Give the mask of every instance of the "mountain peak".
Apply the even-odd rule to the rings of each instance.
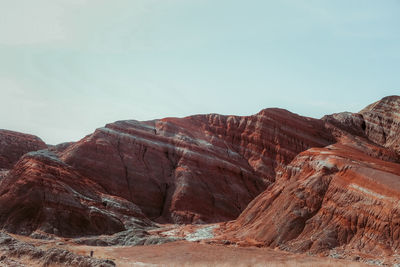
[[[375,102],[369,105],[359,112],[361,114],[369,112],[390,113],[400,113],[400,96],[394,95],[390,96],[387,96],[378,101]]]

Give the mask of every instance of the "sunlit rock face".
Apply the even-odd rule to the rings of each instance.
[[[230,232],[238,239],[251,238],[270,246],[278,246],[296,251],[304,252],[309,250],[316,253],[324,250],[342,246],[354,249],[361,249],[367,252],[383,253],[385,249],[396,249],[399,245],[400,225],[395,221],[400,219],[400,213],[398,206],[400,199],[400,165],[383,161],[366,155],[361,151],[345,145],[335,144],[325,148],[311,149],[300,154],[278,176],[275,184],[256,198],[231,226]]]
[[[267,246],[276,247],[298,252],[327,253],[333,249],[347,253],[356,253],[361,252],[383,257],[395,254],[400,245],[400,163],[398,151],[400,129],[398,123],[400,109],[398,97],[388,97],[369,106],[359,113],[342,113],[325,116],[323,120],[336,139],[337,143],[321,148],[311,148],[299,154],[292,162],[277,173],[276,182],[252,201],[237,220],[226,225],[225,238],[238,241],[258,242]]]
[[[6,130],[0,129],[0,169],[10,169],[19,159],[23,155],[28,152],[47,148],[46,144],[42,141],[39,137],[27,134]]]

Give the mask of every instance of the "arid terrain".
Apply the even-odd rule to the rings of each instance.
[[[95,266],[114,266],[106,264],[112,261],[117,266],[129,267],[127,266],[305,266],[352,266],[356,267],[361,266],[369,266],[377,262],[372,259],[364,263],[348,260],[344,260],[333,255],[329,258],[322,256],[311,256],[304,254],[292,253],[266,247],[248,246],[228,245],[216,244],[213,242],[197,240],[193,241],[183,240],[156,245],[134,246],[98,246],[78,245],[68,239],[44,240],[33,239],[24,236],[12,235],[16,239],[33,245],[36,249],[40,249],[44,251],[58,249],[58,253],[62,255],[65,251],[69,251],[75,254],[75,257],[84,256],[89,262],[82,260],[76,262],[77,265],[91,264]],[[42,257],[34,258],[31,254],[21,255],[15,254],[0,261],[0,266],[8,266],[10,263],[16,266],[42,266],[48,264],[52,266],[65,265],[65,258],[61,257],[45,257],[44,261]],[[190,229],[182,230],[187,227],[169,225],[168,229],[178,229],[189,235],[195,229]],[[92,250],[96,262],[90,262],[89,256]],[[186,237],[182,232],[179,237]]]
[[[305,117],[277,108],[265,109],[252,116],[228,116],[216,114],[196,115],[183,118],[167,118],[143,122],[132,120],[110,123],[78,141],[47,146],[39,137],[0,129],[0,266],[191,266],[329,266],[400,265],[400,132],[400,96],[388,96],[355,113],[346,112],[328,115],[320,119]]]

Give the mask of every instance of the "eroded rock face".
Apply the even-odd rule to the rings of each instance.
[[[142,213],[140,209],[132,203],[122,198],[109,195],[101,186],[86,178],[64,163],[53,153],[47,150],[43,150],[36,152],[30,152],[22,158],[0,183],[0,224],[2,228],[10,232],[28,235],[38,230],[43,232],[60,236],[75,236],[105,234],[110,234],[124,230],[130,227],[146,227],[154,225]]]
[[[359,113],[364,117],[365,123],[365,131],[368,138],[378,144],[380,144],[400,154],[400,135],[399,137],[400,129],[400,96],[389,96],[368,106]]]
[[[345,112],[326,116],[322,119],[337,128],[335,132],[344,131],[353,135],[364,137],[374,143],[385,147],[399,155],[400,155],[400,96],[388,96],[366,107],[358,113]]]
[[[326,148],[312,149],[302,153],[277,177],[277,182],[254,200],[235,222],[228,226],[228,237],[238,240],[252,239],[272,247],[276,246],[294,251],[318,253],[326,251],[336,247],[384,256],[392,253],[400,246],[400,212],[398,204],[400,200],[400,165],[386,162],[368,156],[360,151],[345,145],[336,144]]]
[[[155,222],[184,223],[222,222],[237,219],[221,228],[226,230],[221,237],[228,242],[247,242],[302,252],[327,253],[331,250],[355,251],[382,256],[397,252],[400,238],[400,213],[398,207],[400,196],[400,157],[398,146],[400,130],[398,126],[398,97],[389,97],[371,105],[359,113],[340,113],[326,116],[320,120],[302,117],[281,109],[266,109],[255,115],[243,117],[212,114],[141,122],[135,121],[121,121],[106,125],[78,142],[65,144],[24,155],[11,171],[1,174],[0,187],[0,226],[8,231],[29,234],[41,232],[64,236],[76,236],[121,233],[110,237],[86,237],[80,240],[87,244],[133,244],[170,241],[170,239],[150,240],[146,230],[156,227]]]
[[[138,205],[149,218],[162,222],[189,223],[214,222],[235,219],[252,199],[274,181],[276,169],[289,163],[299,152],[311,147],[325,146],[333,140],[321,121],[302,117],[284,110],[274,109],[266,109],[256,115],[247,117],[225,116],[214,114],[193,116],[181,119],[173,118],[145,122],[131,121],[123,121],[110,124],[78,142],[65,151],[61,157],[64,162],[72,166],[85,176],[97,182],[110,194],[118,195]]]
[[[0,169],[9,169],[19,160],[21,156],[29,152],[47,148],[47,145],[39,138],[35,136],[27,134],[6,130],[0,129]]]
[[[300,252],[327,253],[331,250],[357,253],[361,252],[380,257],[396,254],[400,244],[400,168],[398,150],[398,137],[400,133],[397,122],[400,108],[397,97],[390,97],[369,106],[358,114],[352,113],[341,113],[323,117],[327,127],[337,139],[337,143],[321,148],[313,148],[301,153],[287,166],[281,169],[277,174],[275,183],[253,200],[236,221],[227,224],[225,233],[222,238],[239,242],[255,243]]]
[[[212,114],[193,116],[179,119],[173,118],[143,122],[133,121],[122,121],[106,125],[78,142],[65,144],[26,154],[0,182],[0,226],[9,231],[28,235],[37,230],[63,236],[110,234],[134,227],[154,227],[149,219],[159,222],[189,223],[217,222],[235,219],[250,201],[274,181],[276,170],[286,166],[298,153],[308,148],[325,146],[334,140],[326,131],[322,121],[304,117],[279,109],[267,109],[253,116],[241,117]]]

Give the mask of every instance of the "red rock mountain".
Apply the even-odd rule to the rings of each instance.
[[[47,145],[39,138],[35,136],[7,130],[0,129],[0,169],[9,169],[19,160],[21,156],[28,152],[47,148]]]
[[[365,253],[384,256],[395,254],[400,244],[400,211],[398,205],[400,198],[400,96],[389,96],[356,113],[347,112],[328,115],[319,120],[303,117],[281,109],[266,109],[253,116],[225,116],[213,114],[139,122],[135,121],[119,121],[98,129],[78,142],[65,144],[24,155],[0,183],[0,226],[11,232],[29,234],[38,231],[64,236],[111,234],[127,229],[154,226],[154,222],[163,223],[197,223],[224,222],[220,238],[232,242],[263,245],[301,252],[320,253]]]
[[[256,242],[267,246],[278,247],[292,251],[317,253],[329,251],[345,255],[353,252],[357,253],[361,252],[383,257],[395,254],[400,245],[400,185],[399,128],[400,97],[387,97],[363,109],[359,114],[346,113],[336,114],[324,117],[327,127],[336,136],[337,142],[324,148],[312,148],[299,154],[292,162],[277,173],[276,182],[251,202],[237,220],[227,224],[224,238],[232,239],[238,241]]]
[[[400,154],[400,137],[399,133],[400,125],[400,96],[389,96],[391,97],[386,97],[381,100],[374,103],[368,106],[359,113],[364,117],[366,128],[365,133],[371,141],[381,145],[390,149],[394,151],[398,154]]]
[[[286,166],[300,152],[312,147],[323,147],[333,142],[333,137],[325,130],[323,121],[304,117],[279,109],[266,109],[253,116],[243,117],[212,114],[192,116],[180,119],[172,118],[144,122],[132,121],[122,121],[106,125],[78,142],[43,151],[29,153],[22,158],[0,185],[0,225],[10,231],[28,234],[36,230],[68,236],[85,234],[112,233],[129,227],[130,217],[147,218],[158,222],[191,223],[217,222],[235,219],[250,201],[274,182],[276,170]],[[113,205],[109,205],[107,199],[112,199]]]

